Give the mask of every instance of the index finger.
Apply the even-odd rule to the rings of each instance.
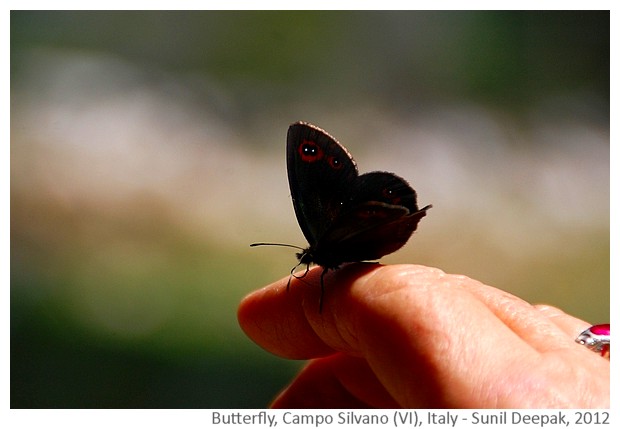
[[[583,368],[597,368],[596,373],[609,373],[608,362],[575,343],[565,325],[585,323],[567,316],[561,328],[557,322],[562,316],[549,317],[538,308],[512,295],[463,276],[449,275],[437,269],[413,265],[351,264],[325,276],[326,294],[322,314],[318,310],[320,269],[311,270],[304,278],[293,281],[287,294],[285,279],[247,296],[239,308],[239,320],[244,331],[257,343],[274,354],[295,359],[315,358],[339,351],[363,358],[395,399],[402,405],[434,404],[434,398],[441,398],[443,404],[474,407],[529,406],[553,405],[567,407],[577,403],[560,394],[577,381],[565,376],[579,369],[582,389],[574,389],[573,395],[586,404],[599,387],[604,390],[605,376],[595,383]]]
[[[251,294],[242,301],[238,313],[241,326],[248,336],[268,351],[283,357],[295,359],[308,359],[327,355],[337,350],[360,356],[368,352],[368,344],[359,341],[371,334],[382,336],[389,335],[399,324],[408,338],[414,335],[421,339],[431,333],[445,339],[453,338],[469,324],[472,333],[482,328],[489,337],[500,333],[508,338],[515,330],[518,336],[533,336],[538,329],[531,329],[534,320],[546,324],[543,348],[548,346],[554,327],[535,307],[511,295],[463,276],[448,275],[438,269],[414,265],[384,266],[377,264],[353,264],[325,275],[325,292],[323,313],[319,313],[320,277],[322,269],[318,267],[309,271],[303,278],[293,279],[287,294],[288,279],[283,279]],[[386,332],[377,332],[377,323],[382,324],[381,320],[387,321]],[[558,336],[559,332],[553,332],[551,338]],[[525,320],[527,325],[520,329]]]

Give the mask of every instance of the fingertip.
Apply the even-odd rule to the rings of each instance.
[[[249,294],[242,300],[237,311],[238,322],[247,336],[264,349],[279,356],[291,359],[307,359],[329,354],[334,351],[323,342],[309,324],[299,300],[303,300],[304,291],[298,290],[292,286],[287,288],[288,278],[284,278]]]

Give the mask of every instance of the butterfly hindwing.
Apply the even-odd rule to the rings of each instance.
[[[417,207],[415,191],[401,178],[391,173],[373,172],[359,176],[352,191],[351,206],[345,211],[330,226],[317,247],[317,253],[335,253],[330,259],[339,259],[343,262],[378,259],[387,254],[394,252],[405,244],[415,230],[420,219],[425,216],[428,206],[421,210]]]

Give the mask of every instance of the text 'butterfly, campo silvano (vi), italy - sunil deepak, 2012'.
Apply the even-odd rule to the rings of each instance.
[[[306,122],[296,122],[289,127],[287,138],[287,167],[290,190],[296,216],[300,227],[309,244],[308,248],[276,243],[254,243],[250,246],[269,245],[278,245],[297,248],[302,251],[296,254],[299,262],[291,272],[291,276],[298,265],[306,264],[306,274],[311,263],[322,267],[319,311],[322,310],[324,287],[323,278],[328,269],[337,269],[342,263],[376,260],[401,248],[415,231],[419,222],[431,205],[418,209],[415,190],[403,179],[392,173],[384,172],[372,172],[359,175],[355,161],[346,149],[324,130]]]

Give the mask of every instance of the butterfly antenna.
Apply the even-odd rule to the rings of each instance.
[[[304,248],[294,245],[279,243],[274,243],[261,242],[257,243],[254,243],[250,244],[250,247],[265,246],[274,246],[287,247],[294,248],[300,250],[304,250]]]

